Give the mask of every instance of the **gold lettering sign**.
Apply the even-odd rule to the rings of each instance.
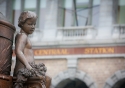
[[[78,47],[68,48],[49,48],[51,49],[48,48],[44,49],[46,48],[42,49],[34,49],[33,52],[34,50],[34,55],[37,56],[42,56],[47,55],[45,56],[49,55],[47,56],[52,55],[79,55],[83,54],[81,55],[90,54],[116,54],[125,53],[125,46],[116,46],[118,47],[114,46],[115,47],[110,46],[112,47],[90,47],[86,48],[88,47],[84,47],[76,48]],[[13,56],[15,56],[14,49],[13,51]]]
[[[115,49],[114,51],[114,48],[85,48],[84,50],[84,54],[101,54],[114,53]]]
[[[64,55],[69,54],[68,50],[66,49],[43,49],[41,50],[34,50],[34,55]]]

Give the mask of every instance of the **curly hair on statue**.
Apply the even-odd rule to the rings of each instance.
[[[37,18],[37,17],[36,13],[35,13],[31,11],[25,11],[23,12],[22,12],[18,20],[18,26],[21,27],[22,27],[22,26],[26,21],[27,19],[32,18]]]

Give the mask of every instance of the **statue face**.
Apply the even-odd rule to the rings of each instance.
[[[24,24],[23,23],[22,30],[27,34],[32,34],[34,32],[36,23],[36,18],[28,18]]]

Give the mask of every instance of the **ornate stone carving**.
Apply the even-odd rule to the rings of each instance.
[[[28,80],[28,78],[33,77],[38,77],[39,78],[42,85],[42,88],[46,88],[45,83],[46,81],[45,76],[46,78],[45,74],[47,70],[47,69],[43,63],[37,65],[33,63],[29,64],[31,65],[33,69],[31,70],[26,69],[28,68],[22,68],[18,70],[17,77],[14,87],[15,88],[23,88],[28,86],[26,84],[24,87],[24,85]]]

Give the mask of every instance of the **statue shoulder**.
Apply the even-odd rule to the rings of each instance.
[[[22,33],[17,33],[15,37],[15,44],[17,40],[18,41],[27,41],[27,37],[28,38],[26,34]]]
[[[17,33],[15,38],[21,38],[25,39],[26,38],[27,39],[28,38],[26,34],[24,33]]]

